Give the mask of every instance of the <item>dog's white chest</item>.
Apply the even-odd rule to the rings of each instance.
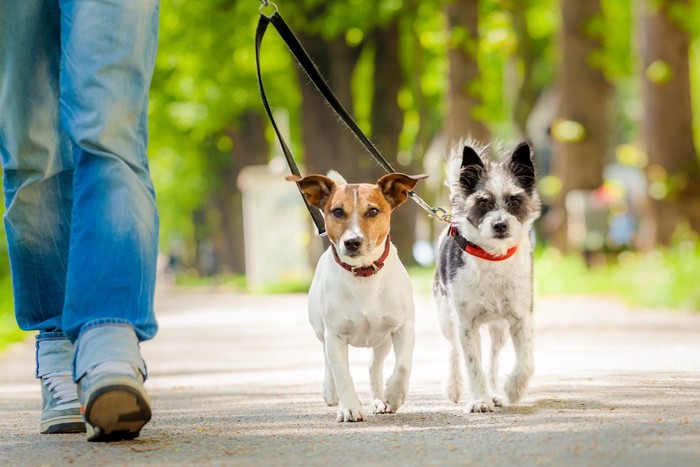
[[[453,303],[477,321],[484,322],[504,318],[513,313],[519,314],[525,311],[529,311],[527,304],[531,303],[531,284],[532,280],[530,265],[526,263],[527,255],[514,257],[512,262],[504,264],[497,264],[485,263],[479,259],[468,259],[465,266],[458,272],[455,282],[461,287],[454,287],[449,290]]]
[[[354,278],[335,264],[328,262],[328,258],[321,258],[309,295],[309,319],[320,339],[327,333],[332,333],[351,345],[358,347],[375,347],[407,323],[413,321],[414,313],[412,291],[409,278],[402,265],[393,258],[387,261],[385,268],[376,276],[364,278]]]
[[[338,323],[338,334],[344,337],[348,344],[358,347],[374,347],[380,344],[386,337],[397,329],[401,324],[396,317],[377,308],[372,309],[358,310],[352,310],[350,314],[340,323]]]

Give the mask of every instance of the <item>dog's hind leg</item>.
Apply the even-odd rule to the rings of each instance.
[[[507,323],[503,321],[497,321],[488,324],[491,340],[490,364],[489,373],[489,382],[492,399],[496,407],[500,407],[504,405],[502,400],[496,394],[499,372],[499,355],[506,341]]]
[[[337,390],[331,367],[328,361],[325,346],[324,347],[324,354],[325,370],[323,386],[323,397],[325,401],[328,406],[336,406],[338,403],[338,397]]]
[[[459,339],[456,334],[456,327],[450,313],[449,303],[444,290],[436,284],[433,291],[436,303],[441,332],[447,341],[448,347],[448,362],[447,373],[444,382],[443,388],[445,396],[454,403],[458,403],[461,397],[463,385],[462,364],[462,355],[459,343]]]
[[[372,413],[389,413],[390,411],[384,401],[384,387],[383,372],[384,362],[392,346],[391,336],[387,336],[381,344],[373,348],[372,357],[369,366],[371,400],[372,399],[371,405]]]
[[[510,323],[510,331],[516,355],[516,364],[513,371],[509,376],[505,385],[505,391],[510,403],[517,403],[525,393],[530,379],[534,371],[534,365],[533,346],[534,332],[532,319],[532,315],[530,314],[521,317],[512,319]]]
[[[453,336],[449,343],[448,368],[448,373],[444,385],[444,391],[449,400],[455,403],[460,401],[464,384],[462,368],[462,353],[456,336]]]

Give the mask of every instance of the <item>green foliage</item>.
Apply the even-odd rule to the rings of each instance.
[[[690,55],[690,62],[691,88],[692,107],[694,111],[693,116],[693,127],[695,139],[695,146],[698,151],[698,158],[700,162],[700,33],[698,33],[695,38],[691,46]],[[700,19],[700,7],[695,17]]]
[[[563,255],[553,248],[538,249],[535,258],[535,291],[537,296],[576,295],[595,294],[618,298],[631,306],[654,308],[671,308],[700,311],[700,289],[697,285],[697,279],[700,275],[700,243],[696,240],[689,239],[679,242],[673,247],[644,253],[624,252],[608,258],[608,264],[588,268],[580,255]],[[422,295],[431,295],[434,268],[413,267],[409,269],[415,293]]]
[[[558,0],[509,1],[497,0],[481,0],[480,5],[479,32],[480,38],[477,58],[482,76],[478,84],[482,104],[478,114],[492,129],[497,136],[508,139],[514,136],[512,117],[518,90],[521,86],[526,85],[537,94],[553,84],[560,52],[556,37],[560,22],[558,7]],[[526,68],[530,68],[531,76],[525,78]]]
[[[4,266],[6,263],[4,262],[0,264],[0,269],[3,273],[0,276],[0,352],[12,343],[19,341],[27,337],[28,333],[19,329],[16,322],[13,310],[13,304],[9,272],[4,272]]]
[[[633,25],[633,0],[603,0],[600,37],[603,44],[602,53],[600,57],[600,65],[607,78],[612,81],[628,78],[635,74],[637,65],[632,42],[634,38]]]
[[[161,242],[164,247],[173,235],[181,236],[189,245],[194,239],[192,213],[203,204],[212,185],[220,182],[212,172],[214,155],[230,152],[233,142],[225,133],[239,124],[241,115],[250,110],[262,112],[255,72],[254,37],[259,5],[253,2],[206,0],[194,3],[177,0],[162,1],[159,45],[149,107],[150,152],[161,217]],[[274,105],[298,110],[300,98],[291,59],[276,34],[268,34],[265,40],[262,61],[266,88],[275,98]],[[298,132],[296,125],[292,130]]]
[[[412,1],[412,15],[408,17],[402,16],[401,27],[401,47],[399,51],[406,83],[399,96],[399,105],[404,111],[404,125],[399,141],[400,150],[413,153],[417,145],[419,150],[425,150],[421,145],[427,143],[419,140],[419,133],[434,135],[440,131],[445,107],[444,101],[447,85],[448,63],[446,59],[447,50],[446,35],[446,20],[443,13],[441,1],[418,2]]]
[[[700,290],[697,286],[697,279],[700,275],[700,244],[696,241],[686,240],[671,248],[666,248],[645,253],[625,252],[610,258],[608,265],[587,268],[582,257],[575,255],[563,256],[554,249],[546,249],[540,252],[536,259],[536,292],[541,295],[600,294],[617,297],[634,306],[661,308],[675,308],[693,310],[700,310]]]

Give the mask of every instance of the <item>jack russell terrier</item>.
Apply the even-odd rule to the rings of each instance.
[[[297,183],[309,204],[322,211],[331,245],[320,258],[309,292],[308,310],[310,323],[323,346],[325,359],[324,400],[330,406],[338,405],[337,422],[363,421],[365,417],[351,377],[348,358],[348,346],[372,347],[373,353],[369,367],[372,414],[396,412],[404,402],[408,390],[414,344],[414,308],[412,287],[407,273],[390,241],[390,216],[393,210],[406,201],[408,194],[425,175],[412,176],[396,173],[385,175],[374,184],[349,184],[334,170],[327,175],[291,176],[285,178]],[[383,388],[383,364],[393,344],[396,359],[393,373]]]

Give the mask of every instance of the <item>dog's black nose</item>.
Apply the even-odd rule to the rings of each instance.
[[[502,234],[506,232],[509,225],[505,222],[500,221],[493,224],[492,229],[497,233]]]
[[[348,252],[356,252],[359,250],[361,243],[361,239],[357,238],[353,238],[351,239],[347,240],[343,243],[345,247]]]

